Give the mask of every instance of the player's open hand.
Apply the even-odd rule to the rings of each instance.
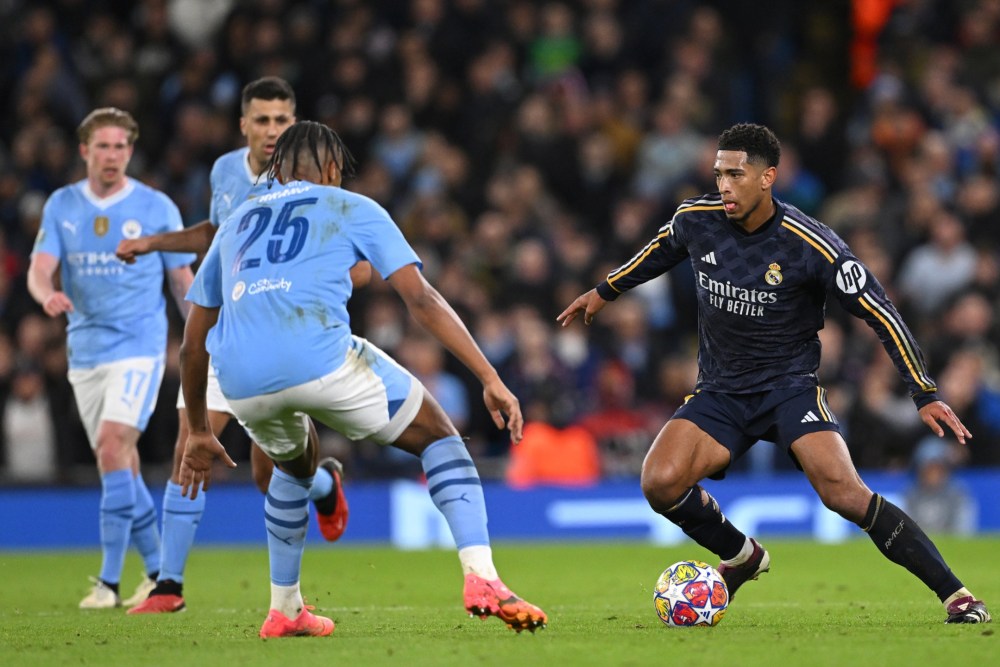
[[[563,327],[568,326],[582,311],[584,323],[589,326],[592,322],[593,318],[608,302],[597,293],[596,289],[593,289],[576,298],[556,319]]]
[[[120,242],[117,247],[115,253],[118,258],[128,264],[134,264],[137,256],[143,255],[150,252],[148,240],[142,237],[135,239],[125,239]]]
[[[212,464],[217,459],[221,459],[229,468],[235,468],[236,464],[229,456],[225,449],[212,433],[191,433],[187,440],[179,474],[182,496],[189,496],[192,500],[196,498],[200,489],[208,490],[211,482]]]
[[[947,404],[941,401],[935,401],[922,407],[918,411],[923,422],[939,437],[943,437],[945,432],[941,424],[947,425],[953,432],[959,443],[965,445],[967,439],[973,438],[971,433]]]
[[[484,384],[484,401],[490,413],[494,423],[498,429],[503,429],[506,425],[510,431],[512,444],[516,444],[520,442],[523,436],[523,418],[518,399],[497,376],[493,381]],[[502,415],[507,414],[506,424]]]

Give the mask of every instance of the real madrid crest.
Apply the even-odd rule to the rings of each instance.
[[[780,270],[780,265],[776,263],[771,263],[769,266],[769,270],[766,272],[764,277],[766,282],[770,285],[775,286],[781,283],[783,279],[783,276]]]
[[[94,220],[94,229],[95,233],[99,236],[104,236],[109,230],[109,218],[105,216],[97,216]]]

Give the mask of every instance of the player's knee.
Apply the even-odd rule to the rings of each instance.
[[[667,464],[651,465],[647,463],[643,467],[641,475],[641,489],[650,506],[656,511],[664,511],[672,505],[682,493],[686,492],[692,485],[686,481],[683,471],[677,465]]]
[[[862,520],[871,494],[863,485],[842,481],[828,481],[817,486],[816,489],[821,501],[825,507],[846,519],[856,523]]]
[[[98,464],[99,470],[103,473],[124,469],[132,467],[132,454],[126,450],[122,443],[112,440],[104,440],[99,442],[95,454]]]

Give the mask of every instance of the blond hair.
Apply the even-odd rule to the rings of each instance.
[[[110,126],[119,127],[127,131],[129,145],[133,145],[139,135],[139,126],[130,113],[114,107],[106,107],[96,109],[89,113],[80,124],[77,129],[77,133],[80,143],[87,144],[94,131],[100,128]]]

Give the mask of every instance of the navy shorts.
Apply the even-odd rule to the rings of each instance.
[[[825,388],[818,386],[810,388],[781,389],[744,394],[700,391],[690,397],[674,414],[672,418],[681,418],[692,422],[732,452],[730,464],[738,460],[758,441],[763,440],[773,442],[790,456],[796,466],[801,469],[790,449],[792,443],[804,435],[821,431],[840,431],[839,423],[827,404]],[[721,479],[726,471],[722,471],[711,478]]]

